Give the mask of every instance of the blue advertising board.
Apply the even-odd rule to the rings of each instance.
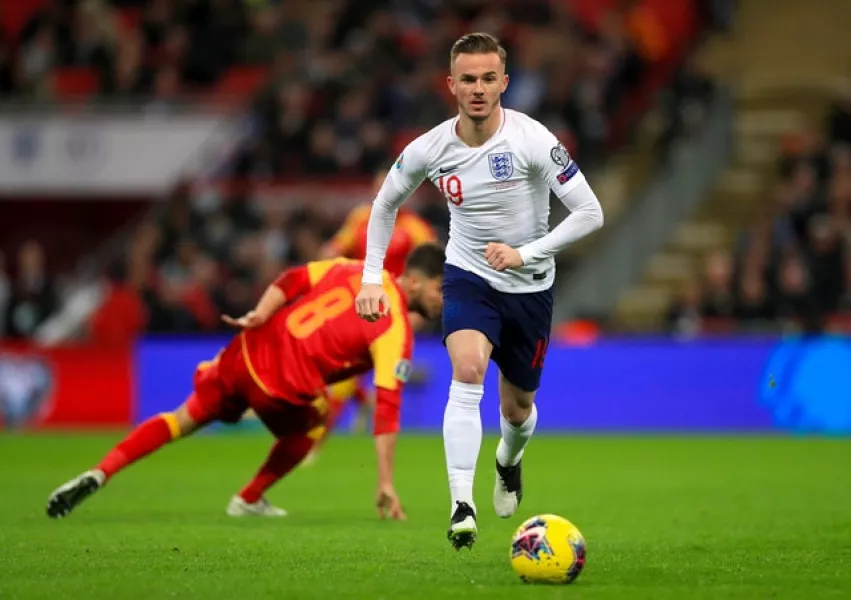
[[[668,338],[605,339],[587,346],[559,346],[553,342],[548,353],[538,400],[540,431],[728,433],[786,431],[833,434],[851,434],[851,339],[839,338],[752,339],[733,338],[678,341]],[[215,356],[227,338],[147,338],[136,350],[137,421],[180,404],[191,390],[193,372],[197,363]],[[452,371],[443,345],[436,339],[419,339],[416,344],[414,358],[415,380],[406,386],[401,425],[407,430],[440,431]],[[498,430],[497,369],[489,368],[482,407],[483,427],[488,430]]]

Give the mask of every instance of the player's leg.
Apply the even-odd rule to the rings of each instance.
[[[499,337],[499,315],[490,297],[492,290],[482,279],[447,264],[443,287],[444,295],[443,327],[445,342],[452,366],[452,380],[444,416],[443,435],[451,499],[451,519],[448,537],[454,548],[470,547],[475,540],[477,529],[473,491],[476,466],[482,439],[482,429],[479,405],[484,391],[483,383],[493,346],[491,340]]]
[[[443,432],[451,499],[451,510],[455,510],[458,503],[463,502],[475,509],[473,490],[475,470],[482,439],[480,404],[484,389],[483,385],[492,347],[487,337],[480,331],[469,329],[452,332],[445,341],[452,366],[452,379],[444,417]]]
[[[286,510],[271,505],[265,497],[267,491],[301,462],[314,445],[314,440],[305,435],[293,435],[275,441],[267,458],[253,478],[237,495],[232,498],[226,510],[228,516],[265,516],[278,517],[287,515]]]
[[[252,479],[240,492],[232,498],[226,510],[229,516],[283,516],[287,514],[285,510],[271,506],[264,494],[275,484],[294,469],[308,454],[316,442],[323,434],[325,429],[322,411],[311,405],[295,405],[267,397],[258,389],[250,395],[249,401],[256,414],[273,435],[277,438],[266,460]]]
[[[184,437],[215,420],[237,422],[247,407],[246,402],[232,395],[230,380],[235,358],[239,358],[239,347],[231,344],[213,360],[201,363],[196,370],[194,377],[194,391],[184,403],[173,412],[163,413],[150,418],[140,425],[108,452],[94,468],[63,484],[50,495],[47,507],[47,515],[54,518],[66,516],[80,503],[102,487],[114,475],[174,440]]]
[[[65,517],[78,505],[105,485],[110,478],[123,469],[158,450],[163,446],[177,439],[188,436],[203,425],[192,418],[187,405],[193,398],[188,401],[173,412],[163,413],[150,418],[141,424],[108,452],[96,466],[62,485],[51,493],[47,505],[47,515],[52,518]]]
[[[483,383],[492,347],[487,337],[479,331],[467,329],[451,333],[445,340],[453,368],[453,375],[444,416],[443,433],[451,500],[451,519],[448,537],[454,548],[471,547],[475,540],[477,531],[476,512],[473,494],[476,465],[482,442],[482,425],[479,405],[484,391]]]
[[[325,425],[328,432],[334,429],[338,423],[343,411],[348,403],[353,400],[357,400],[361,384],[359,377],[351,377],[351,378],[338,382],[327,387],[325,397],[327,403],[327,407],[322,407],[321,403],[315,404],[325,416]]]
[[[355,433],[362,433],[368,430],[370,419],[375,407],[375,396],[374,392],[367,388],[366,384],[363,378],[358,378],[358,386],[352,398],[353,403],[355,407],[355,413],[353,421],[350,427],[350,432]]]
[[[496,472],[493,499],[495,511],[501,517],[506,518],[513,515],[522,499],[522,459],[524,451],[535,430],[537,419],[537,410],[534,403],[549,342],[552,308],[552,295],[550,291],[503,296],[503,326],[500,344],[501,351],[495,359],[500,369],[500,419],[501,439],[497,449],[495,465]]]
[[[313,461],[333,429],[335,429],[346,406],[352,400],[356,400],[361,386],[359,378],[353,377],[328,386],[324,398],[317,398],[316,405],[324,415],[325,419],[324,433],[314,446],[305,461]]]
[[[300,464],[303,466],[309,466],[315,463],[320,453],[322,447],[336,427],[340,417],[346,406],[347,400],[342,401],[335,399],[327,398],[327,414],[324,425],[317,430],[317,438],[311,449]]]
[[[534,403],[535,392],[524,390],[511,382],[500,372],[500,424],[501,438],[497,448],[496,459],[496,478],[493,499],[494,507],[498,516],[505,518],[512,516],[522,500],[522,457],[527,444],[535,430],[537,419],[537,410]]]

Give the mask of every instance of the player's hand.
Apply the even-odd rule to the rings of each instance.
[[[514,269],[523,266],[523,261],[519,251],[506,244],[492,242],[487,245],[485,252],[485,257],[491,267],[498,271],[503,271],[507,269]]]
[[[262,315],[255,310],[251,310],[243,316],[236,318],[231,317],[227,315],[222,315],[221,320],[227,324],[237,328],[248,329],[255,328],[266,322],[267,318]]]
[[[356,309],[359,316],[364,319],[370,322],[376,321],[381,317],[385,316],[389,313],[390,305],[389,299],[384,291],[382,286],[378,284],[363,284],[361,289],[356,298]]]
[[[392,485],[379,486],[376,503],[379,518],[383,520],[389,517],[392,520],[396,520],[405,521],[407,517],[402,507],[399,499]]]

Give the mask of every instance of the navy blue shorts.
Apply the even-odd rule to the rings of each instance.
[[[545,356],[549,341],[552,319],[553,297],[551,289],[538,292],[513,294],[497,291],[479,276],[447,263],[444,270],[443,292],[444,304],[442,319],[444,341],[452,332],[468,329],[480,331],[490,340],[494,347],[491,358],[509,382],[526,391],[534,391],[538,389]]]

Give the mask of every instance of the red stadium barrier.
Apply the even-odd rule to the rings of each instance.
[[[0,349],[0,429],[32,429],[75,427],[105,427],[126,426],[131,423],[133,410],[133,365],[131,347],[119,348],[80,346],[44,349],[25,345],[1,344]]]

